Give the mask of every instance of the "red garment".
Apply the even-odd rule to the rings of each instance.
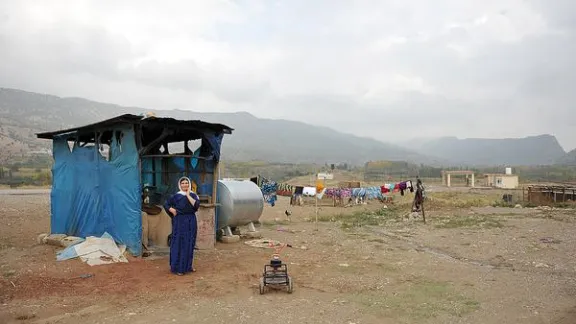
[[[388,193],[390,191],[388,187],[386,186],[381,186],[381,193]]]
[[[400,186],[399,183],[396,183],[394,187],[394,192],[398,192],[400,190]]]

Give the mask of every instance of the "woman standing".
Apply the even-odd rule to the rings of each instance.
[[[180,275],[190,272],[194,272],[195,270],[192,265],[197,233],[197,226],[196,213],[199,207],[200,203],[198,195],[191,191],[189,178],[183,177],[179,179],[179,187],[180,191],[168,198],[164,205],[164,209],[168,212],[172,219],[172,230],[170,246],[170,264],[171,272]]]

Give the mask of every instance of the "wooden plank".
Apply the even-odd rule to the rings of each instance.
[[[213,183],[211,199],[211,203],[214,204],[216,203],[217,191],[217,184],[219,179],[220,171],[220,166],[219,162],[216,162],[213,172]]]

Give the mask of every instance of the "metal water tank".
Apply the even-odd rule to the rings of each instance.
[[[264,201],[262,193],[260,189],[254,182],[248,181],[226,180],[218,180],[217,189],[217,204],[216,209],[217,229],[221,229],[227,226],[234,227],[247,225],[251,222],[257,222],[262,214],[264,206]]]

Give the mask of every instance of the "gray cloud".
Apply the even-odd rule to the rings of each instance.
[[[573,1],[511,0],[474,2],[453,0],[423,1],[345,1],[243,1],[231,2],[201,1],[166,1],[160,9],[151,0],[116,4],[78,0],[54,2],[49,6],[41,1],[30,1],[26,5],[10,1],[0,2],[0,85],[67,96],[79,96],[123,105],[208,111],[248,111],[259,117],[294,119],[391,142],[400,137],[445,136],[474,137],[519,137],[544,133],[555,134],[567,150],[576,147],[572,104],[576,98],[571,86],[576,80],[576,5]]]

